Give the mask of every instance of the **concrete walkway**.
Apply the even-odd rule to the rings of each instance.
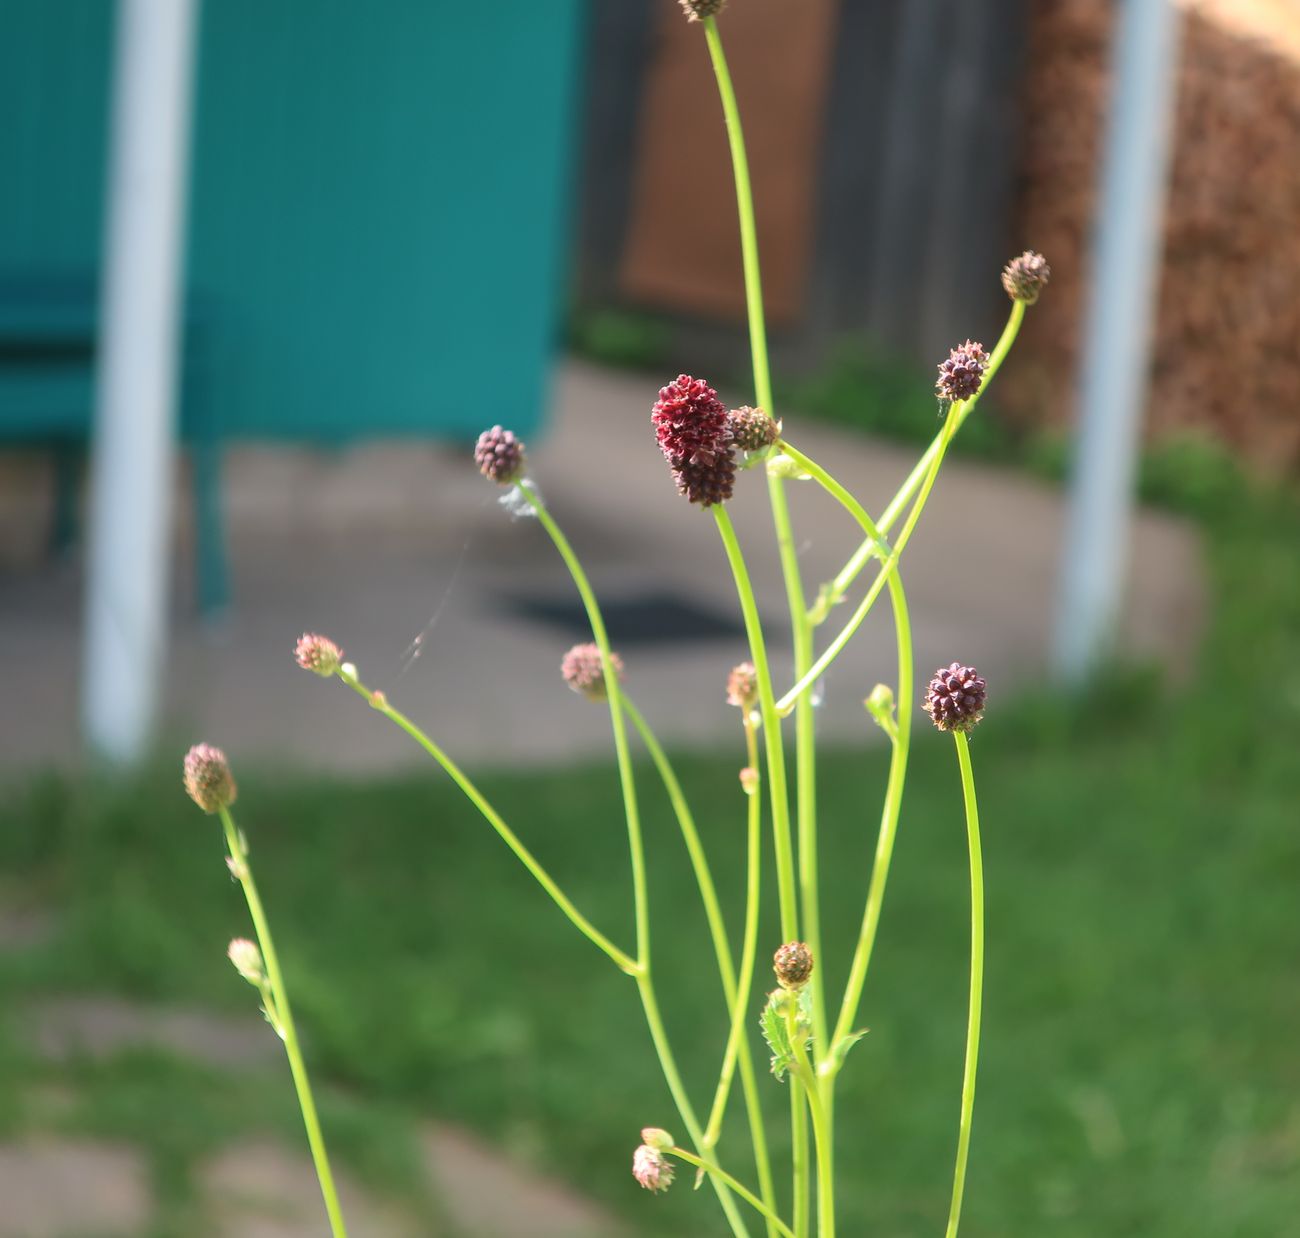
[[[305,628],[338,639],[371,687],[382,688],[466,762],[545,762],[606,753],[610,741],[605,713],[566,691],[557,672],[563,650],[586,634],[566,572],[534,519],[512,519],[464,450],[387,444],[331,453],[264,447],[233,449],[228,456],[228,523],[236,605],[217,629],[198,623],[189,604],[189,569],[182,569],[169,671],[167,753],[177,757],[198,738],[224,745],[241,766],[282,760],[352,772],[387,770],[423,760],[408,742],[337,683],[324,683],[295,668],[290,652]],[[628,665],[628,688],[663,735],[678,744],[734,739],[735,715],[723,702],[726,673],[746,653],[725,558],[710,516],[677,498],[648,426],[657,382],[568,361],[558,372],[550,431],[530,450],[531,470],[612,613],[611,628]],[[918,675],[954,658],[980,666],[996,699],[1042,675],[1062,541],[1060,494],[1016,472],[958,461],[948,463],[903,562],[915,634]],[[74,564],[27,564],[0,569],[0,655],[9,707],[0,713],[0,765],[11,771],[75,762],[81,580]],[[1195,536],[1187,526],[1162,514],[1142,513],[1136,527],[1124,640],[1127,651],[1180,663],[1194,645],[1202,609],[1203,585]],[[916,460],[914,452],[799,420],[785,413],[790,440],[828,467],[875,512],[884,505]],[[831,674],[820,716],[825,736],[849,742],[874,742],[860,702],[876,681],[892,677],[892,636],[883,602]],[[762,473],[743,473],[731,509],[750,561],[782,684],[790,680],[784,600]],[[807,591],[834,574],[857,543],[856,528],[809,482],[790,487]],[[13,545],[31,544],[31,505],[16,513],[11,495],[4,522]],[[846,606],[820,632],[827,640]]]

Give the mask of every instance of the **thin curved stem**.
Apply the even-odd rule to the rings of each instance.
[[[704,1134],[684,1086],[661,1017],[651,974],[651,943],[643,840],[631,758],[627,740],[622,692],[599,603],[575,552],[536,490],[525,478],[517,484],[551,539],[569,571],[583,603],[595,642],[600,650],[627,826],[632,870],[638,970],[636,976],[638,991],[661,1069],[691,1139],[699,1147]],[[748,1232],[730,1193],[720,1180],[711,1177],[711,1184],[734,1232],[744,1235]]]
[[[849,1033],[856,1015],[875,939],[899,818],[910,745],[913,681],[913,662],[910,620],[904,588],[892,554],[885,561],[890,573],[884,577],[890,589],[896,638],[899,684],[897,696],[898,723],[892,741],[891,761],[876,853],[862,926],[835,1029],[821,1059],[830,1062],[829,1073],[834,1076],[844,1059],[835,1049]],[[882,532],[854,496],[812,459],[783,442],[782,448],[850,512],[862,528],[869,544],[884,545]]]
[[[780,719],[776,711],[770,667],[756,601],[747,567],[730,518],[722,504],[716,504],[712,508],[734,578],[756,676],[770,788],[782,936],[785,941],[798,938],[798,911],[790,830],[789,807],[784,755],[780,732]]]
[[[774,415],[752,187],[741,119],[722,42],[713,16],[702,23],[726,124],[735,183],[747,312],[756,399],[769,416]],[[800,892],[803,900],[804,933],[814,950],[821,949],[817,873],[815,758],[814,720],[811,701],[803,701],[796,707],[796,762]],[[769,472],[768,493],[791,621],[795,675],[800,677],[812,662],[812,635],[783,479]],[[784,832],[789,850],[789,831],[784,764],[771,761],[772,746],[781,747],[780,734],[772,735],[772,717],[766,719],[775,831]],[[781,900],[783,935],[787,941],[797,937],[798,914],[792,895],[786,892],[786,878],[778,849],[778,882]],[[807,1229],[807,1182],[796,1174],[796,1229]],[[813,1007],[815,1024],[825,1027],[825,1007],[822,978],[814,979]],[[804,1111],[796,1105],[792,1112],[796,1149],[799,1145]],[[802,1142],[806,1144],[807,1132],[803,1127]],[[783,801],[777,808],[778,789]]]
[[[638,962],[643,969],[648,969],[650,956],[650,937],[643,841],[634,778],[622,708],[621,690],[601,610],[582,566],[566,537],[552,517],[537,491],[524,479],[519,484],[519,489],[535,512],[567,567],[582,600],[595,642],[600,650],[627,828],[632,871]]]
[[[741,1198],[756,1210],[785,1238],[796,1238],[792,1230],[781,1220],[779,1216],[752,1192],[731,1175],[716,1165],[684,1149],[675,1146],[666,1150],[666,1154],[670,1155],[720,1178],[728,1186]]]
[[[835,1213],[831,1121],[818,1084],[816,1074],[809,1061],[800,1035],[792,1027],[790,1039],[794,1061],[794,1073],[806,1096],[817,1148],[818,1206],[818,1238],[835,1238]]]
[[[384,696],[373,692],[353,675],[339,674],[344,682],[370,703],[372,707],[403,730],[441,766],[575,927],[610,958],[622,971],[635,976],[641,970],[636,960],[615,945],[581,913],[468,777],[442,749],[411,719],[391,705]]]
[[[219,811],[232,863],[232,870],[237,876],[244,893],[266,970],[267,987],[273,1000],[274,1018],[284,1043],[322,1196],[334,1238],[346,1238],[347,1233],[306,1068],[303,1060],[286,988],[262,904],[252,874],[246,847],[228,809],[222,806]]]
[[[996,375],[1014,343],[1023,322],[1026,306],[1021,301],[1014,301],[1007,321],[991,356],[979,390],[972,398],[950,411],[949,417],[957,419],[955,429],[959,429],[972,412]],[[876,551],[871,539],[866,539],[835,578],[821,589],[816,603],[810,611],[810,620],[815,626],[823,622]],[[881,533],[887,534],[928,474],[946,431],[946,426],[936,436],[877,521]]]
[[[956,428],[956,419],[951,413],[938,442],[938,447],[909,515],[890,553],[883,563],[866,595],[852,617],[810,669],[776,704],[777,711],[783,715],[788,713],[795,703],[822,675],[856,633],[883,587],[894,575],[897,565],[924,508],[936,479],[948,445]]]
[[[762,1195],[769,1207],[776,1207],[761,1104],[750,1048],[743,1034],[751,986],[756,950],[759,886],[761,802],[756,794],[747,795],[749,824],[746,913],[739,978],[736,973],[724,922],[708,862],[693,817],[673,767],[652,729],[629,697],[623,696],[624,710],[641,737],[659,773],[674,810],[688,852],[704,906],[729,1012],[730,1031],[718,1084],[700,1147],[705,1153],[716,1146],[733,1077],[738,1061]],[[750,764],[757,768],[757,753],[751,727],[746,727]]]
[[[968,837],[971,891],[971,953],[968,1025],[961,1102],[958,1145],[946,1238],[956,1238],[961,1211],[971,1135],[981,1023],[984,958],[984,888],[978,810],[967,736],[960,732],[954,732],[962,782]]]
[[[861,927],[832,1040],[832,1046],[840,1044],[851,1032],[858,1010],[875,943],[899,820],[910,749],[914,673],[911,630],[905,594],[901,586],[891,593],[896,641],[899,688],[897,694],[897,723],[891,737],[891,756],[878,839]],[[844,1056],[840,1055],[834,1059],[837,1072]]]

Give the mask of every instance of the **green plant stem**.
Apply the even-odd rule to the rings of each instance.
[[[962,783],[969,847],[971,894],[971,957],[968,1025],[962,1090],[958,1145],[946,1238],[956,1238],[961,1211],[970,1143],[981,1025],[984,954],[984,890],[978,809],[967,737],[961,732],[954,732]]]
[[[719,504],[712,507],[734,577],[756,675],[770,790],[782,938],[788,942],[798,938],[797,909],[784,759],[779,718],[775,710],[770,669],[752,585],[734,527],[724,507]],[[792,1092],[791,1119],[795,1231],[802,1238],[806,1231],[809,1191],[807,1172],[807,1151],[808,1137],[805,1109]]]
[[[910,745],[913,686],[913,658],[909,612],[896,560],[886,578],[890,591],[896,637],[898,671],[897,724],[892,741],[891,761],[878,841],[862,926],[835,1029],[820,1061],[824,1079],[833,1077],[843,1063],[843,1056],[835,1053],[836,1046],[849,1034],[856,1015],[874,944],[898,824]],[[815,461],[783,442],[781,448],[846,508],[863,529],[869,545],[883,546],[883,534],[858,501]],[[825,1086],[823,1096],[833,1092]]]
[[[947,449],[958,423],[955,413],[959,406],[955,404],[938,441],[938,447],[906,521],[893,548],[883,563],[866,595],[849,621],[814,664],[776,704],[777,712],[786,715],[797,701],[822,675],[852,638],[866,617],[884,585],[894,576],[899,561],[929,497]]]
[[[519,483],[519,487],[551,539],[569,571],[583,603],[595,642],[600,650],[629,840],[632,872],[638,962],[643,970],[648,970],[650,958],[650,937],[643,842],[632,767],[623,712],[621,691],[601,610],[582,566],[566,537],[554,520],[536,490],[525,480]]]
[[[817,1152],[818,1206],[818,1238],[835,1238],[835,1212],[831,1122],[823,1101],[816,1074],[809,1061],[803,1042],[795,1024],[794,1004],[792,1000],[788,1012],[790,1040],[794,1062],[793,1074],[805,1093],[811,1116]]]
[[[636,960],[615,945],[582,914],[467,776],[443,750],[412,720],[394,707],[380,694],[375,694],[354,676],[340,674],[340,678],[380,713],[404,731],[441,766],[575,927],[613,961],[625,973],[636,976],[640,969]]]
[[[833,1047],[850,1035],[858,1010],[875,943],[899,820],[910,749],[913,701],[913,659],[911,630],[905,595],[901,587],[891,591],[896,642],[899,689],[896,696],[897,722],[891,738],[891,757],[876,849],[862,923],[832,1040]],[[841,1055],[834,1060],[833,1069],[838,1070],[844,1060]]]
[[[780,719],[776,711],[770,667],[756,601],[746,564],[730,518],[722,504],[715,504],[712,508],[734,578],[755,672],[762,722],[772,810],[781,930],[784,940],[796,940],[798,936],[798,916],[784,755],[780,732]]]
[[[692,814],[674,770],[652,729],[629,697],[623,695],[624,708],[650,754],[672,804],[691,862],[704,906],[729,1012],[730,1030],[720,1076],[700,1149],[707,1154],[717,1143],[737,1062],[739,1066],[762,1198],[774,1210],[775,1199],[761,1103],[749,1045],[743,1034],[755,962],[760,881],[760,849],[761,802],[757,794],[748,795],[748,851],[746,912],[740,972],[737,976],[711,872]],[[757,753],[752,726],[746,726],[750,765],[757,769]]]
[[[632,870],[638,970],[635,974],[638,991],[661,1069],[692,1142],[702,1147],[703,1131],[682,1081],[660,1013],[651,971],[651,943],[643,839],[624,714],[622,693],[602,613],[586,573],[566,537],[531,484],[525,478],[518,485],[561,556],[577,588],[601,656],[627,827]],[[717,1177],[709,1179],[735,1234],[749,1233],[731,1194]]]
[[[1014,343],[1023,322],[1026,307],[1023,302],[1015,301],[1001,335],[992,353],[979,390],[970,400],[950,411],[949,417],[957,422],[951,432],[946,425],[936,436],[877,521],[880,531],[886,535],[928,474],[945,437],[951,438],[973,411],[995,376]],[[810,612],[810,620],[815,626],[823,622],[877,550],[869,537],[862,544],[835,578],[820,591],[817,602]]]
[[[242,887],[265,965],[268,987],[273,999],[274,1016],[284,1043],[321,1192],[334,1238],[345,1238],[347,1234],[311,1088],[301,1051],[286,988],[262,904],[251,872],[246,847],[228,809],[222,806],[220,815],[233,867]]]
[[[719,1178],[739,1196],[765,1217],[771,1227],[784,1238],[796,1238],[792,1230],[781,1220],[779,1216],[752,1192],[732,1176],[715,1164],[679,1147],[675,1146],[666,1150],[666,1154],[673,1156]]]
[[[742,124],[723,44],[713,16],[702,22],[726,125],[735,186],[755,393],[759,406],[771,416],[775,413],[770,376],[753,196]],[[803,701],[796,707],[796,766],[800,888],[805,938],[817,958],[820,953],[820,923],[817,876],[815,741],[812,701]],[[783,479],[768,473],[769,499],[791,620],[795,676],[801,677],[812,662],[812,636]],[[781,747],[779,731],[773,736],[772,717],[764,717],[776,832],[785,831],[787,852],[789,845],[784,763],[772,763],[772,746]],[[798,912],[788,891],[778,850],[778,878],[784,939],[793,941],[798,935]],[[825,1030],[824,983],[820,975],[814,980],[813,1005],[814,1026]],[[796,1229],[806,1229],[808,1190],[796,1175]],[[792,1111],[796,1149],[807,1140],[802,1107],[795,1105]],[[783,802],[778,810],[776,803],[778,790]]]

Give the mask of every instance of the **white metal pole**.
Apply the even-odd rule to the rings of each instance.
[[[177,366],[196,0],[119,0],[114,68],[88,540],[82,715],[85,738],[94,750],[112,761],[129,762],[146,752],[157,713],[166,642]]]
[[[1114,78],[1078,383],[1080,420],[1070,498],[1053,666],[1061,679],[1084,680],[1112,647],[1126,575],[1137,454],[1147,385],[1172,132],[1180,19],[1172,0],[1122,0],[1112,54]]]

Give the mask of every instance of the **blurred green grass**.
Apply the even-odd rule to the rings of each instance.
[[[1013,702],[997,698],[973,745],[985,829],[989,954],[984,1041],[964,1233],[1270,1238],[1291,1231],[1300,1203],[1300,758],[1300,563],[1300,522],[1293,496],[1253,496],[1217,480],[1187,504],[1202,513],[1212,584],[1212,618],[1202,654],[1176,684],[1137,669],[1113,674],[1081,701],[1048,692]],[[616,1206],[648,1234],[719,1234],[715,1204],[681,1185],[662,1199],[640,1193],[627,1169],[642,1124],[679,1128],[649,1045],[633,986],[567,924],[438,771],[379,781],[316,780],[258,768],[236,745],[240,809],[335,1142],[371,1179],[414,1196],[409,1131],[420,1113],[461,1120]],[[20,1036],[25,1002],[67,989],[248,1010],[252,996],[222,956],[227,938],[247,932],[244,906],[222,863],[219,829],[184,800],[176,760],[127,785],[44,778],[7,790],[0,805],[0,868],[6,888],[57,909],[57,936],[32,951],[0,955],[0,1128],[40,1123],[39,1083],[58,1079],[80,1098],[57,1123],[130,1135],[149,1146],[171,1217],[187,1216],[186,1175],[196,1156],[244,1123],[296,1131],[289,1077],[241,1091],[208,1072],[136,1054],[70,1070],[32,1061]],[[928,731],[918,735],[883,923],[861,1015],[871,1032],[850,1057],[838,1106],[842,1233],[902,1236],[936,1231],[945,1215],[954,1143],[965,1014],[967,903],[964,827],[952,744]],[[633,935],[620,802],[612,765],[539,772],[479,771],[482,787],[592,919],[626,945]],[[658,973],[671,1034],[698,1104],[706,1102],[725,1034],[715,970],[674,821],[647,765],[642,767]],[[868,745],[822,754],[825,975],[842,984],[873,851],[886,753]],[[676,754],[733,924],[738,926],[744,827],[734,751]],[[767,1081],[773,1148],[785,1150],[785,1088]],[[722,1145],[730,1165],[752,1181],[743,1126],[731,1126]],[[363,708],[335,685],[332,708]]]

